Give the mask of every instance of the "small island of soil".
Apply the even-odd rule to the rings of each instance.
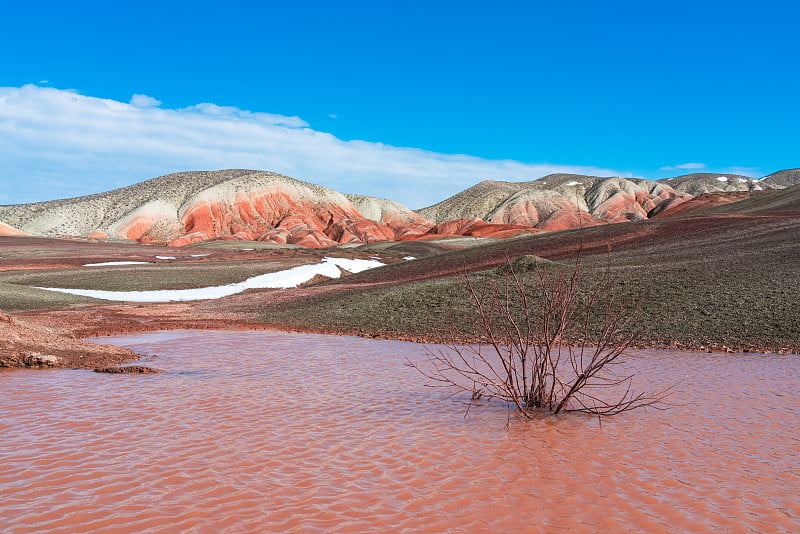
[[[143,366],[126,366],[122,367],[98,367],[93,370],[97,373],[120,374],[152,374],[165,372],[164,370]]]

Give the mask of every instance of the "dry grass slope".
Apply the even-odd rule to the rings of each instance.
[[[461,251],[454,251],[355,275],[292,298],[288,296],[273,304],[267,299],[237,304],[260,313],[264,322],[295,327],[327,329],[362,334],[440,339],[443,319],[452,318],[467,326],[472,321],[471,310],[457,277],[465,271],[474,272],[492,269],[507,259],[530,254],[569,264],[581,249],[588,283],[601,278],[609,265],[623,293],[631,298],[644,293],[643,321],[653,326],[643,341],[649,345],[699,348],[703,347],[800,351],[800,216],[784,213],[676,217],[581,229],[509,240]]]
[[[800,217],[800,185],[795,185],[784,189],[760,195],[734,203],[716,207],[700,212],[706,214],[728,214],[765,213],[796,212]]]

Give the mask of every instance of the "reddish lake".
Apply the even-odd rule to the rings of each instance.
[[[465,417],[462,399],[448,398],[442,390],[425,387],[422,377],[403,363],[424,358],[419,344],[267,331],[245,332],[185,331],[110,338],[110,342],[161,355],[149,364],[169,371],[156,376],[105,375],[75,370],[39,371],[14,370],[0,373],[0,533],[145,532],[670,532],[800,532],[800,358],[796,356],[729,355],[643,351],[632,354],[627,365],[637,373],[637,384],[651,388],[675,384],[672,402],[687,405],[665,411],[641,410],[602,420],[574,415],[530,421],[510,419],[501,405],[484,406]]]

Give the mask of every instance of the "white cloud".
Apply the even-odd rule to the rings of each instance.
[[[187,112],[196,111],[206,115],[218,117],[225,119],[240,119],[268,125],[283,126],[295,128],[309,127],[307,122],[300,118],[295,116],[291,117],[281,115],[258,112],[252,112],[232,107],[220,106],[209,103],[204,103],[177,110]]]
[[[129,104],[135,107],[143,108],[156,107],[160,106],[162,102],[154,98],[147,95],[139,94],[134,94],[130,100]]]
[[[432,204],[484,179],[517,181],[534,179],[555,172],[602,175],[632,176],[609,169],[544,163],[530,164],[512,160],[490,160],[462,154],[446,154],[363,141],[343,141],[330,134],[311,129],[303,119],[205,103],[181,109],[138,106],[152,97],[134,95],[131,104],[81,95],[75,92],[30,85],[18,88],[0,88],[0,184],[8,202],[26,202],[89,194],[113,189],[167,173],[192,170],[242,168],[273,171],[349,193],[356,193],[393,199],[415,208]]]
[[[715,174],[731,174],[742,175],[750,177],[756,177],[761,176],[761,172],[759,168],[753,167],[732,166],[730,167],[709,167],[708,165],[701,163],[686,163],[684,164],[662,167],[658,170],[665,171],[685,171],[700,170],[703,172]]]
[[[759,168],[753,167],[733,166],[735,167],[729,167],[723,171],[719,171],[729,174],[736,174],[750,177],[752,178],[761,176],[762,174]]]
[[[675,170],[694,170],[705,169],[708,165],[701,163],[686,163],[670,166],[661,167],[660,170],[668,170],[666,171]]]
[[[328,117],[332,119],[334,119],[338,118],[338,115],[336,114],[330,113],[332,114],[328,114]]]

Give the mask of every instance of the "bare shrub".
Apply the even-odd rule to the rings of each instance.
[[[618,375],[614,369],[625,352],[645,330],[639,321],[642,299],[626,300],[620,296],[616,280],[607,267],[600,280],[582,287],[583,267],[580,256],[571,267],[528,256],[514,262],[509,261],[492,272],[461,276],[474,313],[472,329],[451,320],[452,342],[446,343],[444,349],[429,350],[427,364],[408,363],[438,385],[469,393],[473,401],[483,398],[504,400],[527,418],[539,413],[579,412],[597,415],[613,415],[640,407],[654,405],[663,399],[668,392],[648,393],[632,390],[632,375]],[[462,344],[463,340],[474,338],[476,329],[481,343],[473,345]]]

